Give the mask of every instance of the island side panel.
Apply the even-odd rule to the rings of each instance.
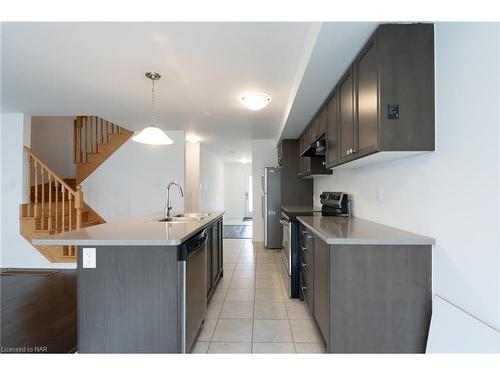
[[[78,352],[83,353],[175,353],[179,351],[177,246],[96,246],[96,268],[82,268],[82,248],[95,246],[79,246],[77,256],[78,280]]]
[[[330,283],[331,293],[331,327],[331,352],[338,353],[423,353],[425,350],[431,315],[431,257],[432,247],[428,245],[331,245],[330,261],[331,269]]]

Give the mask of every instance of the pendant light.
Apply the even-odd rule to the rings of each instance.
[[[162,130],[155,126],[155,82],[161,78],[161,74],[154,72],[148,72],[144,75],[152,81],[152,109],[151,124],[135,135],[132,140],[139,143],[154,145],[168,145],[174,143]]]

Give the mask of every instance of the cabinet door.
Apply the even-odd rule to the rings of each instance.
[[[212,280],[212,264],[213,242],[213,233],[210,227],[209,229],[208,227],[207,232],[208,232],[207,245],[206,271],[207,283],[206,281],[207,287],[207,296],[209,296],[212,290],[213,285]]]
[[[314,267],[313,265],[313,315],[328,349],[329,345],[330,313],[330,258],[329,245],[320,239],[315,237],[314,241],[313,260]]]
[[[223,270],[223,223],[221,219],[218,223],[218,229],[219,245],[219,249],[218,247],[219,253],[219,258],[218,256],[219,262],[219,271],[222,272]]]
[[[353,79],[352,70],[350,69],[343,78],[339,85],[339,89],[338,93],[339,97],[339,116],[340,138],[340,157],[344,158],[349,156],[354,148],[354,108],[353,85]]]
[[[311,175],[311,157],[303,157],[304,161],[304,175],[307,176]]]
[[[314,142],[318,139],[319,135],[319,117],[318,115],[314,117],[310,125],[310,139],[309,144],[313,143]]]
[[[220,270],[219,263],[219,254],[220,256],[219,249],[220,246],[219,241],[219,229],[218,222],[211,226],[212,236],[212,249],[211,266],[212,270],[211,274],[212,286],[215,286],[215,284],[219,275]]]
[[[332,166],[338,159],[340,150],[339,147],[339,139],[338,116],[338,107],[337,92],[334,90],[333,94],[329,101],[327,105],[327,124],[326,139],[327,143],[326,158],[326,162],[328,167]]]
[[[358,153],[364,154],[376,151],[378,147],[378,77],[377,54],[375,41],[371,41],[355,63],[356,74],[357,116],[357,131],[358,135],[357,139],[358,143],[356,148]]]
[[[328,108],[326,104],[322,109],[319,115],[318,128],[318,137],[322,137],[321,136],[326,134],[327,124],[327,114]]]

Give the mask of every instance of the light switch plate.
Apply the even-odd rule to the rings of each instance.
[[[82,251],[82,267],[85,268],[96,268],[96,248],[83,248]]]

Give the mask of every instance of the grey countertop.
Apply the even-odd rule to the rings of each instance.
[[[156,246],[161,245],[174,246],[180,244],[204,228],[208,226],[218,219],[222,217],[223,212],[214,212],[200,221],[187,223],[176,223],[152,222],[164,216],[160,213],[156,213],[129,219],[89,227],[78,230],[70,231],[48,236],[41,238],[33,239],[33,244],[38,245],[86,245],[101,246],[105,245]]]
[[[337,217],[325,217],[318,215],[313,216],[300,216],[296,218],[312,232],[328,244],[352,244],[395,245],[399,244],[412,245],[435,245],[435,239],[366,220],[353,217],[349,218]]]
[[[280,208],[284,211],[297,214],[304,213],[317,212],[321,212],[321,207],[319,207],[311,205],[284,205]]]

